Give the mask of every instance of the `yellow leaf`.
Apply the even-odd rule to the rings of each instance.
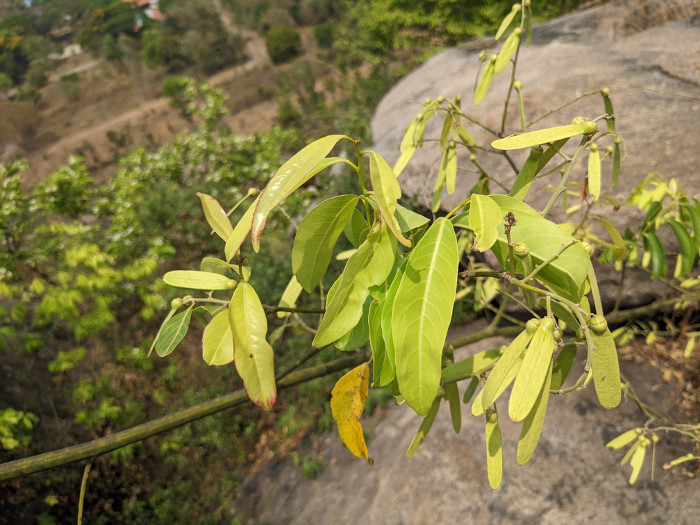
[[[369,363],[364,363],[347,373],[339,379],[332,391],[332,397],[330,402],[332,414],[337,424],[341,439],[351,452],[357,457],[366,459],[368,463],[373,464],[373,460],[369,458],[366,444],[364,440],[363,430],[359,420],[364,409],[369,387]]]

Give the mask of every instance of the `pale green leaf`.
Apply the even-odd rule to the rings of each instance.
[[[229,271],[234,270],[234,266],[222,260],[216,258],[210,257],[204,257],[200,264],[200,270],[206,272],[216,273],[222,275],[226,275]]]
[[[272,347],[266,340],[267,328],[267,321],[263,307],[253,287],[248,282],[242,282],[235,290],[229,306],[229,320],[234,342],[234,362],[237,370],[244,383],[245,390],[252,402],[266,410],[271,410],[277,399],[274,366],[274,355]]]
[[[444,178],[445,184],[448,194],[453,194],[456,186],[457,164],[456,142],[450,141],[443,156],[439,170],[444,171]]]
[[[406,457],[410,459],[418,450],[426,438],[431,428],[439,410],[440,402],[440,397],[435,397],[431,405],[429,410],[421,423],[417,432],[409,446],[406,453]]]
[[[373,357],[373,380],[374,386],[383,387],[393,382],[395,378],[395,370],[393,361],[388,354],[382,331],[381,319],[382,315],[383,307],[386,303],[385,301],[375,301],[370,305],[369,316],[369,323],[370,345]]]
[[[381,319],[381,335],[384,341],[386,352],[386,362],[391,368],[383,368],[382,381],[386,380],[387,384],[395,379],[396,375],[395,368],[395,355],[392,331],[392,317],[394,310],[395,298],[402,278],[408,263],[408,259],[405,259],[400,266],[392,280],[382,308]]]
[[[556,346],[553,334],[554,324],[552,318],[543,318],[540,323],[525,353],[522,364],[515,379],[509,402],[509,416],[514,421],[521,421],[530,413],[538,398],[544,382],[551,368],[552,355]]]
[[[217,273],[197,271],[176,270],[176,271],[167,272],[163,277],[163,281],[167,284],[171,286],[188,289],[207,290],[229,290],[236,287],[237,282],[222,275]]]
[[[539,395],[534,406],[528,415],[524,419],[518,443],[516,460],[519,465],[523,465],[528,462],[535,450],[541,434],[550,393],[550,388],[552,377],[552,363],[550,360],[550,367]]]
[[[384,159],[374,151],[370,151],[370,176],[374,192],[374,196],[383,221],[387,226],[389,230],[399,242],[405,246],[410,247],[412,243],[402,235],[400,227],[395,216],[398,199],[401,197],[401,188],[394,173]]]
[[[394,262],[394,249],[390,235],[383,226],[370,234],[360,247],[349,259],[342,274],[339,286],[331,301],[327,305],[325,313],[312,344],[317,347],[325,346],[337,340],[351,330],[361,318],[363,305],[368,294],[369,287],[382,283],[390,273]]]
[[[529,156],[517,176],[509,193],[510,196],[518,200],[523,201],[528,192],[532,182],[539,171],[539,164],[543,151],[538,146],[531,149]]]
[[[438,218],[411,252],[394,301],[391,328],[394,347],[397,377],[400,390],[409,405],[419,414],[425,416],[437,392],[440,381],[442,351],[450,322],[454,301],[458,266],[457,241],[451,222],[444,218]]]
[[[499,53],[496,61],[494,64],[494,74],[499,74],[504,71],[519,46],[522,30],[519,28],[515,28],[513,32],[509,36],[504,43]]]
[[[470,227],[474,232],[476,239],[475,249],[479,251],[483,252],[491,248],[498,238],[498,227],[503,222],[503,218],[500,207],[490,196],[486,195],[474,194],[471,199],[469,218]]]
[[[613,408],[619,405],[621,398],[620,374],[616,348],[614,339],[609,329],[606,329],[604,333],[599,335],[590,330],[593,341],[592,371],[595,389],[599,401],[603,407],[608,409]]]
[[[217,200],[206,194],[197,192],[196,195],[200,198],[205,216],[207,221],[217,235],[219,235],[225,242],[233,231],[232,226],[226,213]]]
[[[635,440],[642,434],[643,430],[640,428],[636,428],[627,431],[608,442],[606,445],[606,448],[619,449],[631,443]]]
[[[258,196],[251,204],[239,221],[236,225],[233,231],[226,241],[225,252],[226,261],[229,262],[240,249],[243,243],[250,232],[252,224],[252,219],[260,197]]]
[[[351,215],[351,217],[344,230],[344,233],[346,237],[355,248],[358,248],[367,237],[370,228],[365,218],[359,210],[354,209]]]
[[[496,410],[488,410],[486,413],[485,436],[487,456],[487,472],[490,485],[492,489],[496,489],[501,485],[503,470],[502,445],[501,434]]]
[[[351,195],[341,195],[324,201],[314,208],[301,222],[297,231],[292,252],[292,269],[299,283],[307,292],[311,292],[323,277],[331,260],[333,250],[338,238],[345,228],[355,209],[359,197]]]
[[[345,351],[350,351],[355,350],[365,345],[369,339],[370,335],[369,330],[369,312],[372,301],[372,297],[368,295],[363,305],[362,312],[359,322],[347,333],[336,341],[335,341],[334,345],[338,350]]]
[[[553,366],[552,377],[550,389],[556,390],[561,389],[575,361],[577,353],[577,348],[575,343],[566,343],[562,349],[556,359]]]
[[[260,238],[270,212],[292,193],[308,180],[320,171],[337,162],[344,162],[341,158],[325,159],[339,141],[344,138],[352,140],[342,135],[330,135],[317,140],[304,148],[283,164],[270,180],[260,195],[258,204],[255,210],[252,222],[251,237],[253,248],[257,252],[259,248]]]
[[[356,457],[366,459],[370,464],[374,463],[369,457],[360,420],[366,401],[369,385],[369,363],[363,363],[340,378],[332,390],[332,397],[330,403],[332,415],[336,422],[341,439],[346,446]]]
[[[512,6],[511,12],[504,18],[499,27],[494,38],[497,40],[503,35],[508,28],[512,22],[516,14],[520,11],[521,7],[522,7],[520,3],[517,3]]]
[[[629,481],[632,486],[637,480],[643,464],[645,458],[646,452],[648,446],[646,441],[642,441],[638,447],[635,450],[630,460],[630,465],[632,468],[632,472]]]
[[[601,192],[602,177],[601,172],[601,163],[599,150],[597,144],[591,144],[588,159],[588,173],[587,177],[588,183],[588,191],[594,201],[596,201],[600,198]]]
[[[503,150],[512,150],[530,147],[569,138],[579,135],[584,134],[587,128],[584,124],[573,124],[556,127],[519,134],[495,140],[491,144],[492,148]]]
[[[460,381],[464,379],[478,375],[484,371],[500,358],[501,353],[499,348],[495,348],[480,352],[464,359],[451,364],[443,369],[441,375],[441,383],[446,384],[452,382]]]
[[[302,290],[301,286],[294,275],[293,275],[287,285],[278,304],[279,307],[294,308],[296,307],[296,302]],[[292,313],[288,312],[279,311],[276,316],[281,319],[288,317]]]
[[[479,105],[484,99],[492,82],[495,70],[495,63],[497,59],[497,55],[492,55],[490,58],[488,63],[485,67],[481,77],[474,92],[473,101],[475,105]]]
[[[192,308],[187,308],[186,310],[172,317],[162,326],[155,345],[155,350],[160,357],[164,357],[170,354],[185,336],[188,330],[192,313]]]
[[[230,327],[228,309],[218,313],[205,328],[203,334],[203,358],[208,365],[225,365],[232,362],[234,358],[233,335]]]
[[[534,335],[527,330],[523,330],[508,346],[494,367],[489,374],[482,392],[482,408],[485,410],[493,404],[515,378],[517,371],[512,372],[514,367],[520,368],[524,351]]]
[[[397,203],[395,216],[400,228],[401,232],[405,234],[422,227],[429,222],[428,218],[404,207],[398,204]]]
[[[162,332],[163,328],[174,315],[178,311],[179,307],[175,307],[170,310],[166,317],[161,324],[157,333],[149,349],[148,355],[150,355],[154,349],[159,338]]]

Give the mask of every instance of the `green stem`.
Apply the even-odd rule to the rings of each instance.
[[[560,194],[566,190],[566,185],[569,176],[580,155],[582,154],[589,139],[589,137],[584,135],[581,139],[581,141],[575,153],[567,166],[560,182],[546,206],[542,212],[542,216],[546,217],[551,208],[558,198]]]
[[[84,506],[84,502],[88,477],[91,467],[92,463],[92,459],[87,462],[85,466],[81,484],[79,499],[78,512],[77,521],[77,525],[81,525]]]
[[[530,274],[525,277],[522,281],[526,283],[535,277],[540,270],[554,261],[559,258],[566,249],[574,244],[580,242],[576,239],[572,239],[564,244],[562,246],[559,251],[558,251],[546,260],[540,264],[536,266]]]

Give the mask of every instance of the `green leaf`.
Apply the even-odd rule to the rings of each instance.
[[[208,365],[225,365],[232,362],[234,359],[233,337],[229,321],[229,314],[227,309],[218,313],[205,328],[203,334],[203,358]]]
[[[467,404],[473,396],[479,384],[479,380],[478,377],[472,377],[471,381],[465,390],[463,397],[463,403]]]
[[[401,195],[401,188],[394,173],[384,159],[374,151],[370,151],[370,176],[374,193],[375,200],[379,209],[382,220],[386,225],[389,230],[400,243],[407,247],[411,247],[411,241],[407,239],[402,235],[400,227],[395,216],[397,202]]]
[[[163,325],[158,336],[155,347],[157,353],[160,357],[164,357],[170,354],[185,336],[187,332],[190,323],[192,312],[191,306],[184,311],[174,316]]]
[[[575,361],[577,353],[576,344],[566,344],[561,351],[555,360],[553,367],[551,383],[550,388],[553,390],[561,389]]]
[[[432,116],[439,104],[436,100],[428,100],[419,113],[409,124],[403,137],[400,146],[401,155],[394,166],[393,171],[397,177],[399,176],[418,147],[422,146],[424,138],[425,128],[428,121]]]
[[[651,278],[654,280],[662,277],[665,278],[667,273],[666,257],[661,243],[656,233],[650,231],[643,234],[644,240],[644,249],[651,254],[652,266],[652,271]]]
[[[526,45],[529,47],[532,41],[532,17],[530,4],[528,2],[527,7],[527,12],[525,16],[524,24],[526,29]]]
[[[487,470],[489,482],[492,489],[496,489],[501,485],[503,470],[502,445],[501,434],[496,410],[487,410],[486,415],[485,435],[487,458]]]
[[[603,96],[605,110],[606,114],[612,117],[606,119],[607,128],[608,132],[615,133],[616,129],[615,126],[614,111],[612,103],[609,94],[608,88],[603,88],[601,91],[602,98]]]
[[[425,416],[437,392],[440,381],[442,351],[452,314],[456,286],[458,262],[457,241],[451,222],[444,218],[438,218],[411,252],[394,301],[391,328],[394,346],[397,377],[400,390],[409,405],[419,414]]]
[[[614,338],[608,328],[602,335],[598,335],[591,330],[591,334],[593,341],[592,372],[596,394],[600,403],[604,408],[609,409],[616,407],[620,403],[621,397],[620,374],[616,348]]]
[[[365,345],[369,339],[369,311],[372,301],[372,297],[368,296],[364,302],[361,316],[359,322],[348,332],[334,343],[335,347],[339,350],[344,351],[352,351]]]
[[[216,258],[210,257],[204,257],[200,264],[200,270],[206,272],[216,273],[222,275],[226,275],[230,271],[234,269],[232,265],[222,260]]]
[[[178,270],[167,272],[163,277],[163,281],[167,284],[171,286],[188,289],[207,290],[229,290],[236,287],[237,282],[217,273],[196,271],[189,271]]]
[[[373,380],[374,386],[382,387],[392,383],[395,378],[395,371],[393,361],[388,354],[382,331],[381,319],[383,307],[387,302],[373,301],[370,306],[369,315],[369,323],[370,345],[373,357]]]
[[[440,149],[443,153],[445,151],[448,145],[448,141],[450,137],[454,120],[452,112],[447,112],[444,119],[441,133],[440,142]]]
[[[457,383],[450,383],[445,385],[445,392],[449,405],[451,420],[455,433],[459,433],[461,429],[461,407]]]
[[[598,147],[596,144],[591,144],[589,151],[588,162],[588,173],[587,177],[588,183],[588,191],[594,201],[596,201],[600,198],[601,192],[601,186],[602,180],[600,155]]]
[[[454,141],[450,141],[441,162],[440,169],[444,174],[445,184],[448,194],[453,194],[456,186],[457,164],[457,159],[456,144]]]
[[[501,353],[499,348],[495,348],[480,352],[469,357],[449,365],[442,370],[441,377],[441,382],[445,384],[458,381],[481,374],[484,371],[500,358]]]
[[[344,233],[346,237],[355,248],[358,248],[366,238],[369,232],[370,227],[361,212],[354,208],[351,217],[344,230]]]
[[[538,166],[538,172],[542,170],[546,165],[561,149],[569,140],[569,138],[564,138],[554,142],[545,149],[540,159]]]
[[[635,450],[630,460],[630,466],[632,467],[632,471],[629,482],[632,486],[637,480],[643,464],[645,458],[647,446],[647,442],[643,441]]]
[[[524,351],[534,334],[524,329],[508,346],[490,373],[482,391],[482,408],[485,410],[494,403],[516,377],[517,371],[512,372],[514,367],[520,368]]]
[[[530,152],[529,156],[518,174],[516,179],[509,193],[510,196],[518,200],[523,201],[529,189],[532,182],[539,171],[539,163],[542,156],[543,152],[541,147],[533,147]]]
[[[584,124],[573,124],[569,125],[550,128],[511,136],[496,140],[491,143],[492,148],[503,150],[512,150],[525,148],[570,138],[575,136],[584,134],[587,128]]]
[[[332,390],[332,395],[330,404],[333,417],[336,421],[341,439],[346,446],[356,457],[366,459],[370,465],[374,463],[369,457],[360,420],[366,401],[369,385],[369,363],[363,363],[340,378]]]
[[[484,99],[487,93],[493,79],[495,68],[495,63],[497,59],[497,55],[492,55],[490,58],[488,63],[485,67],[481,77],[474,92],[473,101],[475,105],[479,105]]]
[[[475,194],[472,195],[469,213],[469,220],[470,226],[476,237],[475,250],[483,252],[491,248],[498,238],[498,227],[502,220],[501,208],[490,196]]]
[[[326,273],[337,240],[353,214],[359,197],[352,195],[341,195],[324,201],[314,208],[301,222],[297,231],[292,252],[292,269],[298,281],[307,292],[311,292]]]
[[[394,262],[394,248],[391,241],[392,238],[383,227],[371,233],[360,247],[349,259],[342,274],[337,291],[327,305],[325,313],[312,344],[316,347],[324,346],[337,340],[351,330],[358,322],[362,314],[363,305],[368,294],[369,287],[382,283],[390,273]]]
[[[232,226],[226,213],[217,200],[206,194],[197,192],[196,195],[200,198],[205,216],[205,218],[216,234],[218,234],[225,242],[233,231]]]
[[[249,207],[236,225],[233,231],[226,241],[225,252],[226,262],[230,261],[240,249],[243,243],[251,230],[253,217],[256,208],[260,197],[258,196]]]
[[[267,328],[267,321],[263,307],[253,287],[248,282],[242,282],[233,293],[229,308],[229,320],[234,342],[234,362],[239,375],[243,381],[246,392],[251,401],[265,410],[271,410],[277,399],[277,392],[275,383],[274,360],[274,353],[272,348],[266,340]]]
[[[392,332],[392,316],[393,316],[396,294],[408,264],[408,258],[401,263],[391,283],[382,307],[381,320],[381,334],[384,341],[386,352],[386,363],[390,363],[390,370],[383,367],[383,371],[387,372],[381,376],[390,383],[396,377],[395,364],[395,353]]]
[[[536,449],[541,433],[543,425],[550,392],[550,388],[552,377],[552,363],[550,359],[550,366],[543,385],[534,406],[528,415],[524,419],[519,439],[517,451],[517,464],[522,465],[527,463]]]
[[[693,267],[696,252],[694,242],[685,226],[676,220],[666,217],[665,221],[672,229],[678,241],[679,249],[679,254],[677,260],[677,264],[674,273],[674,278],[681,279],[687,275]]]
[[[517,3],[512,6],[510,13],[504,18],[499,27],[494,38],[497,40],[501,37],[508,28],[512,22],[515,16],[521,9],[521,4]]]
[[[440,397],[436,396],[432,402],[429,410],[426,414],[417,432],[407,450],[406,457],[410,459],[418,450],[426,438],[432,426],[438,412],[440,404]]]
[[[255,251],[259,251],[260,238],[270,212],[286,198],[303,184],[320,171],[333,164],[345,161],[339,158],[325,159],[339,141],[344,138],[352,140],[342,135],[330,135],[317,140],[304,148],[283,164],[270,180],[265,188],[259,196],[259,201],[255,210],[252,222],[251,239]]]
[[[594,216],[594,218],[600,221],[609,234],[613,244],[613,250],[616,260],[622,260],[627,252],[627,248],[624,240],[622,236],[607,218],[599,216]]]
[[[522,31],[520,28],[515,28],[513,32],[509,36],[504,43],[497,57],[497,59],[494,65],[494,73],[499,74],[503,72],[518,48],[520,42]]]
[[[693,227],[693,237],[695,244],[696,251],[700,249],[700,213],[692,206],[687,202],[681,202],[680,206],[681,212],[685,214],[688,218]]]
[[[296,302],[302,290],[301,286],[297,280],[296,276],[293,275],[287,285],[277,306],[289,308],[296,308]],[[291,312],[278,311],[277,314],[278,318],[282,319],[290,316]]]
[[[170,310],[166,317],[161,324],[157,333],[149,349],[148,355],[150,356],[155,347],[164,327],[168,322],[175,314],[178,311],[179,307],[175,307]],[[2,348],[2,344],[0,344],[0,348]]]
[[[522,364],[515,379],[509,403],[509,416],[514,421],[522,421],[531,411],[537,400],[548,373],[551,369],[552,355],[556,345],[553,335],[554,321],[547,317],[542,319],[525,353]]]
[[[395,216],[402,233],[406,234],[424,226],[429,222],[428,218],[397,204]]]
[[[631,443],[635,440],[642,434],[643,430],[640,428],[636,428],[627,431],[608,442],[606,445],[606,448],[619,449]]]
[[[613,161],[612,178],[612,186],[616,185],[618,181],[620,172],[621,159],[620,142],[617,140],[615,140],[614,145]]]

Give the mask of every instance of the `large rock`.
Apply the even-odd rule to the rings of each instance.
[[[622,1],[567,16],[535,28],[532,45],[521,49],[516,78],[522,82],[526,116],[533,119],[586,93],[609,87],[615,109],[617,128],[625,140],[626,157],[623,163],[619,183],[612,189],[609,184],[610,162],[605,162],[604,192],[623,202],[632,188],[652,171],[679,180],[688,195],[700,197],[700,179],[697,168],[700,152],[700,20],[682,19],[626,36],[623,29],[633,24],[639,2]],[[500,129],[504,100],[510,77],[509,70],[496,77],[484,102],[476,108],[472,105],[473,88],[479,67],[478,54],[481,49],[499,50],[500,45],[489,39],[438,54],[403,79],[381,101],[372,122],[376,150],[392,164],[399,157],[399,144],[408,123],[417,113],[423,100],[443,95],[449,98],[461,93],[463,111],[493,129]],[[401,176],[404,192],[429,203],[441,156],[437,143],[426,141],[425,146],[417,152]],[[597,95],[587,97],[540,121],[532,129],[569,124],[574,116],[595,117],[604,113],[602,98]],[[477,157],[488,173],[508,187],[514,179],[514,173],[500,156],[480,152]],[[607,215],[618,228],[636,227],[643,215],[630,206],[616,213],[609,207],[596,206],[596,213]],[[557,182],[558,174],[536,180],[526,201],[541,210],[552,194],[545,186]],[[478,176],[472,172],[460,171],[457,190],[453,196],[444,195],[443,207],[447,209],[462,201]],[[667,288],[645,286],[625,286],[624,302],[628,304],[647,302]],[[600,275],[604,295],[614,296],[618,276],[608,269]],[[478,143],[489,144],[495,136],[474,125],[466,125]],[[517,109],[512,99],[505,133],[518,129]],[[426,138],[439,137],[441,123],[437,119],[428,126]],[[585,160],[575,168],[573,179],[581,181],[585,167]],[[519,150],[512,155],[520,166],[527,152]],[[460,160],[460,166],[474,169],[464,155]],[[562,219],[561,207],[554,207],[553,216]],[[649,283],[648,278],[633,278],[628,280]]]

